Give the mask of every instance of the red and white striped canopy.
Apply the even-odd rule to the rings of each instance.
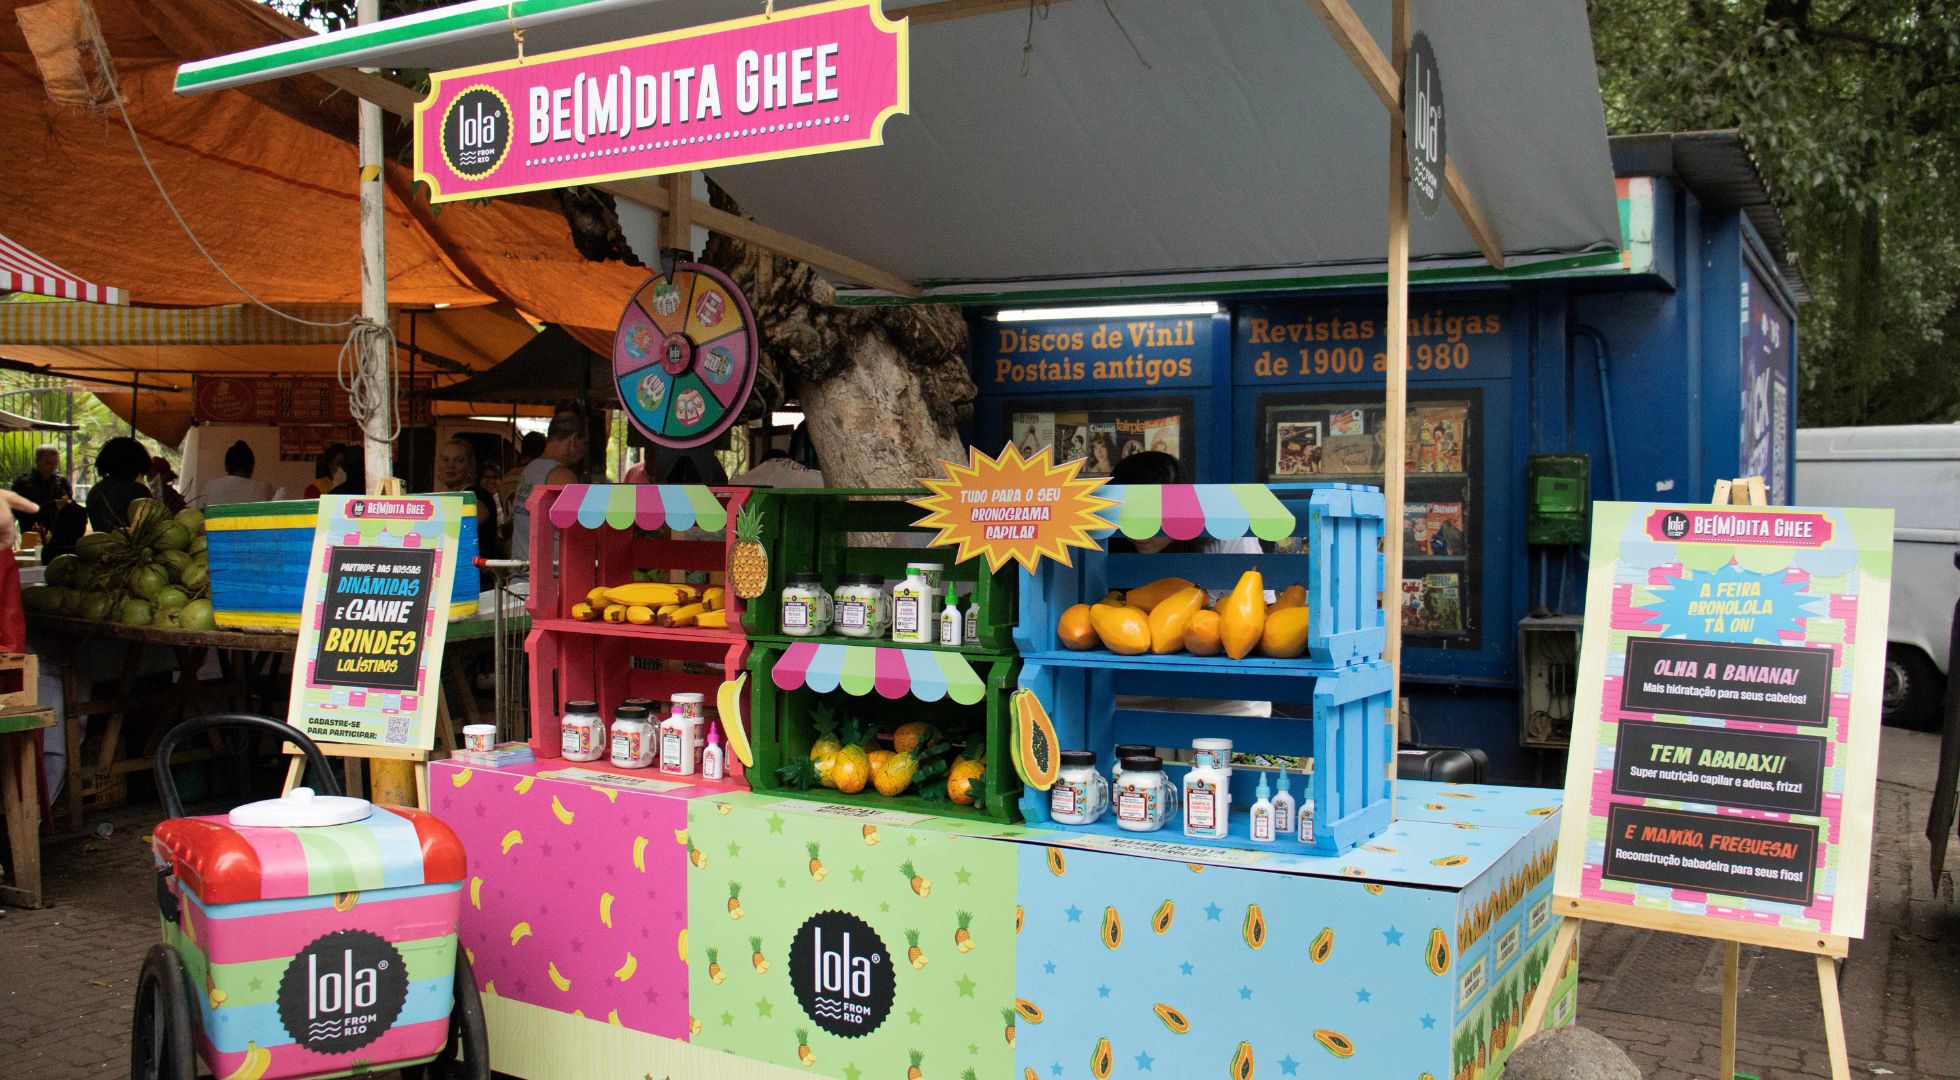
[[[124,289],[100,285],[81,279],[6,237],[0,234],[0,292],[19,292],[79,301],[107,304],[127,304],[127,296]]]

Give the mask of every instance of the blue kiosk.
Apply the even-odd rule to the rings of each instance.
[[[1498,273],[1485,268],[1414,269],[1409,310],[1409,386],[1403,577],[1383,592],[1403,609],[1406,742],[1483,749],[1494,781],[1556,784],[1564,759],[1584,589],[1584,507],[1592,498],[1706,501],[1714,480],[1761,474],[1773,503],[1790,501],[1796,400],[1796,305],[1808,296],[1785,248],[1782,222],[1748,150],[1736,132],[1626,136],[1610,140],[1624,244],[1615,258],[1576,257]],[[1289,291],[1198,290],[1153,312],[1044,319],[1040,310],[975,313],[976,445],[1054,446],[1060,458],[1085,458],[1091,475],[1142,449],[1173,453],[1194,482],[1382,481],[1384,304],[1380,273],[1361,273]]]

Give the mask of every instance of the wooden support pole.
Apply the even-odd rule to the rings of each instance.
[[[1815,958],[1828,1052],[1833,1080],[1850,1080],[1848,1057],[1837,978],[1836,962],[1831,956],[1820,955]]]
[[[1386,395],[1384,421],[1384,489],[1388,527],[1384,531],[1384,573],[1385,656],[1392,668],[1391,698],[1387,712],[1390,746],[1396,746],[1399,729],[1402,622],[1401,578],[1403,574],[1404,552],[1402,521],[1405,496],[1407,324],[1409,257],[1409,201],[1403,129],[1400,117],[1401,70],[1407,60],[1409,0],[1396,0],[1393,10],[1393,60],[1397,75],[1389,86],[1398,103],[1390,112],[1389,136],[1386,349]],[[1388,755],[1392,800],[1398,755]]]
[[[1719,1080],[1733,1080],[1736,1070],[1736,1053],[1739,970],[1739,943],[1731,940],[1724,945],[1723,996]]]
[[[659,179],[667,195],[667,207],[661,222],[661,248],[668,250],[694,252],[692,210],[695,205],[693,194],[693,171],[666,174]]]

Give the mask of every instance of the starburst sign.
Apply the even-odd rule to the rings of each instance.
[[[957,562],[984,555],[992,572],[1013,561],[1032,572],[1043,557],[1071,565],[1069,547],[1098,548],[1089,532],[1112,527],[1097,512],[1117,504],[1094,494],[1103,479],[1078,479],[1082,460],[1053,465],[1051,448],[1044,448],[1028,459],[1011,443],[997,460],[974,448],[967,467],[944,461],[947,479],[921,481],[933,494],[910,501],[929,515],[915,524],[938,529],[933,546],[958,546]]]

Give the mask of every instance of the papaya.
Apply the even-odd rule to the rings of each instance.
[[[1191,1026],[1188,1019],[1179,1009],[1164,1003],[1157,1003],[1152,1009],[1169,1031],[1175,1034],[1184,1034],[1189,1032]]]
[[[1250,1043],[1242,1041],[1238,1046],[1230,1066],[1231,1080],[1252,1080],[1255,1075],[1255,1065],[1254,1054]]]
[[[1465,865],[1469,861],[1467,857],[1462,855],[1453,855],[1431,860],[1433,866],[1448,868]]]
[[[1379,883],[1365,883],[1363,888],[1373,895],[1380,895],[1384,892],[1385,886]]]
[[[1135,655],[1150,651],[1151,636],[1147,613],[1138,608],[1126,605],[1121,606],[1100,603],[1091,607],[1090,616],[1092,625],[1103,645],[1111,651],[1120,655]]]
[[[1205,590],[1192,586],[1162,600],[1151,610],[1148,620],[1152,653],[1160,655],[1176,652],[1184,647],[1185,632],[1196,613],[1204,606]]]
[[[1195,583],[1183,578],[1167,577],[1124,591],[1125,603],[1147,612],[1153,612],[1160,603],[1188,589],[1196,587]]]
[[[1266,617],[1260,640],[1261,651],[1267,656],[1280,659],[1289,659],[1301,656],[1307,649],[1308,611],[1305,607],[1292,607],[1271,612]]]
[[[1058,621],[1057,628],[1058,637],[1065,648],[1078,651],[1092,649],[1101,643],[1091,620],[1090,605],[1076,604],[1066,609]]]
[[[1052,874],[1059,877],[1064,875],[1066,870],[1065,859],[1061,851],[1056,848],[1049,848],[1047,854],[1047,864]]]
[[[1024,907],[1017,904],[1015,916],[1015,931],[1017,936],[1021,933],[1024,923]]]
[[[1332,1054],[1339,1058],[1350,1058],[1355,1052],[1354,1044],[1345,1036],[1338,1032],[1327,1029],[1316,1029],[1312,1036]]]
[[[1256,568],[1244,573],[1235,587],[1219,604],[1221,641],[1227,655],[1236,660],[1248,656],[1261,639],[1267,612],[1263,600],[1263,578]]]
[[[1161,935],[1167,932],[1172,924],[1175,908],[1174,901],[1167,899],[1156,910],[1152,919],[1152,928],[1154,932]]]
[[[1451,956],[1448,939],[1443,930],[1439,928],[1432,928],[1425,956],[1428,967],[1432,974],[1440,976],[1445,974],[1450,970]]]
[[[1279,611],[1303,607],[1305,602],[1306,594],[1305,586],[1297,583],[1282,590],[1268,610],[1269,615]]]
[[[1266,941],[1267,927],[1259,904],[1250,904],[1242,926],[1242,935],[1247,945],[1254,949],[1262,948]]]
[[[1114,1060],[1112,1049],[1108,1037],[1098,1038],[1091,1060],[1091,1073],[1095,1080],[1107,1080],[1113,1070]]]
[[[1040,1024],[1044,1018],[1043,1010],[1031,1001],[1017,998],[1014,1003],[1015,1010],[1022,1019],[1032,1024]]]
[[[1023,689],[1014,694],[1013,711],[1016,721],[1014,759],[1023,780],[1028,786],[1041,791],[1048,791],[1057,779],[1059,771],[1058,740],[1054,729],[1037,695],[1031,690]]]
[[[1101,928],[1101,939],[1108,949],[1115,950],[1119,948],[1122,942],[1123,933],[1121,920],[1116,908],[1112,906],[1106,908]]]
[[[1325,927],[1316,936],[1310,946],[1310,957],[1313,963],[1318,964],[1323,963],[1330,958],[1335,936],[1331,927]]]
[[[1220,636],[1220,615],[1211,609],[1201,609],[1193,613],[1185,629],[1183,646],[1188,653],[1198,656],[1216,656],[1222,651]]]

